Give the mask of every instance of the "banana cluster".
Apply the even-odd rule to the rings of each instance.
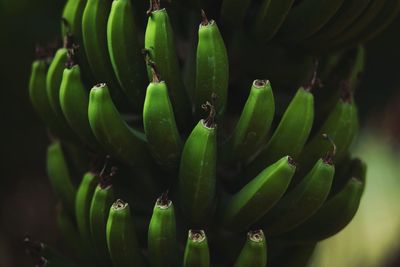
[[[154,267],[263,266],[305,266],[317,243],[341,231],[356,214],[365,184],[366,166],[362,160],[352,157],[349,150],[358,130],[359,125],[354,93],[364,66],[365,52],[362,46],[326,55],[308,71],[312,77],[292,94],[285,94],[272,86],[273,80],[256,79],[249,85],[244,101],[234,101],[241,95],[231,90],[235,64],[229,63],[230,49],[237,44],[233,36],[236,29],[241,29],[259,45],[274,40],[285,46],[312,48],[316,51],[333,50],[367,40],[387,26],[400,10],[400,1],[356,0],[347,1],[283,0],[246,1],[224,0],[219,8],[210,9],[221,23],[221,28],[201,10],[197,16],[191,10],[216,5],[208,1],[179,1],[171,3],[168,11],[156,0],[152,0],[146,13],[142,1],[118,0],[68,0],[64,8],[61,27],[64,45],[56,51],[46,48],[38,48],[38,59],[33,63],[29,89],[32,105],[47,126],[52,138],[47,154],[47,171],[52,187],[60,202],[58,222],[66,242],[75,250],[76,264],[40,242],[26,241],[27,247],[43,266],[149,266]],[[324,84],[321,88],[318,72]]]

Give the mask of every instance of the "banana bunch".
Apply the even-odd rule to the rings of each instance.
[[[350,147],[357,134],[359,123],[354,95],[365,63],[365,50],[360,43],[374,36],[388,25],[400,10],[400,1],[356,0],[343,1],[289,0],[223,0],[221,6],[213,1],[199,0],[168,2],[132,0],[68,0],[63,11],[61,29],[64,45],[56,50],[51,46],[38,46],[29,84],[29,93],[33,107],[48,128],[51,138],[47,153],[47,174],[59,201],[57,222],[66,242],[75,253],[75,259],[69,259],[42,243],[26,240],[27,249],[41,266],[96,266],[107,267],[148,266],[152,267],[265,266],[305,266],[318,242],[341,231],[356,214],[365,186],[366,166],[362,160],[351,156]],[[264,69],[274,70],[276,75],[266,78]],[[317,60],[311,54],[320,54]],[[272,54],[271,61],[264,57]]]

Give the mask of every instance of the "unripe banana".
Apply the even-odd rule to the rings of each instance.
[[[266,240],[264,234],[262,230],[257,230],[255,231],[251,231],[247,233],[247,237],[246,242],[241,251],[238,257],[235,262],[234,267],[265,267],[267,264],[267,247]]]
[[[173,110],[170,100],[166,83],[164,81],[160,81],[156,73],[153,73],[153,80],[147,88],[143,114],[143,119],[144,129],[150,151],[157,163],[167,171],[173,171],[177,169],[179,164],[182,147],[182,141],[177,127]]]
[[[262,221],[265,226],[265,230],[268,235],[278,235],[287,232],[308,219],[323,205],[329,194],[331,188],[335,170],[331,157],[327,157],[317,161],[313,168],[296,187],[282,198],[266,215]]]
[[[285,20],[289,12],[292,7],[295,0],[264,0],[261,5],[256,15],[255,21],[252,28],[252,32],[255,37],[264,41],[268,41],[273,38],[280,28]]]
[[[344,1],[344,0],[306,0],[302,1],[291,9],[279,32],[279,38],[287,42],[300,42],[313,34],[323,27],[336,13],[339,9]]]
[[[351,177],[348,181],[344,188],[326,202],[318,211],[318,212],[301,225],[291,231],[288,232],[281,238],[290,240],[312,242],[322,240],[336,234],[344,228],[352,220],[358,209],[362,195],[364,186],[364,183],[361,178],[355,177]]]
[[[67,37],[72,37],[73,41],[77,48],[74,52],[76,55],[77,60],[79,64],[83,69],[83,74],[84,80],[87,84],[93,80],[93,74],[91,73],[85,50],[83,45],[82,22],[83,12],[87,2],[87,0],[68,0],[65,5],[63,10],[62,17],[61,30],[63,39]]]
[[[168,199],[167,195],[166,193],[157,199],[154,207],[148,230],[148,249],[150,264],[151,267],[172,267],[177,265],[177,260],[176,256],[177,252],[177,244],[176,227],[174,207],[172,201]]]
[[[185,125],[191,117],[190,114],[190,106],[187,94],[184,87],[183,80],[181,76],[179,64],[174,44],[173,32],[166,9],[160,9],[160,7],[157,0],[151,0],[151,5],[145,36],[145,46],[149,59],[157,65],[157,70],[168,87],[173,108],[179,125]],[[149,80],[152,80],[152,68],[148,65],[148,74]]]
[[[196,72],[194,98],[194,109],[196,114],[196,118],[199,119],[202,114],[202,104],[206,102],[212,94],[216,94],[218,99],[216,108],[218,111],[218,116],[222,116],[224,114],[226,107],[228,92],[229,70],[229,65],[227,53],[224,41],[214,20],[208,20],[202,11],[203,19],[199,27],[196,61]]]
[[[73,213],[75,205],[76,189],[72,181],[71,173],[68,166],[63,150],[62,146],[60,141],[55,141],[47,148],[47,173],[52,187],[55,193],[61,200],[69,212]]]
[[[179,191],[181,207],[187,219],[194,224],[205,222],[213,211],[215,201],[216,187],[216,171],[217,149],[217,138],[216,140],[217,130],[214,120],[215,111],[211,105],[210,115],[207,119],[199,121],[186,141],[183,149],[182,154],[179,172]]]
[[[113,156],[132,166],[142,166],[152,161],[148,153],[147,144],[144,134],[130,127],[123,119],[112,101],[107,85],[103,84],[97,84],[90,92],[88,112],[89,122],[93,132],[101,146]]]
[[[59,101],[64,116],[68,123],[84,144],[86,144],[93,149],[99,149],[99,145],[90,127],[88,116],[88,93],[81,79],[81,71],[80,66],[76,65],[69,68],[64,68],[63,75],[59,95]]]
[[[313,124],[314,116],[314,99],[313,95],[310,91],[303,88],[300,88],[295,95],[286,110],[276,130],[266,146],[256,158],[247,168],[246,177],[252,177],[258,173],[267,166],[284,156],[289,155],[295,159],[297,159],[305,144],[309,136]]]
[[[313,164],[327,152],[330,148],[330,144],[323,139],[323,134],[327,134],[334,142],[337,148],[335,158],[335,160],[338,164],[343,159],[357,132],[358,128],[358,118],[357,109],[351,96],[345,96],[340,99],[324,123],[318,131],[307,144],[299,157],[299,161],[303,171],[307,171],[311,169]]]
[[[113,186],[106,183],[101,182],[96,188],[91,202],[90,213],[90,224],[92,243],[99,261],[101,262],[103,266],[111,266],[111,261],[107,246],[106,229],[108,216],[109,214],[110,208],[114,201],[114,191]]]
[[[259,149],[266,137],[270,128],[275,112],[275,104],[271,86],[269,81],[261,80],[255,80],[251,88],[249,96],[233,133],[222,147],[223,155],[222,156],[225,161],[237,161],[244,162],[253,156]]]
[[[203,230],[189,230],[184,255],[183,267],[210,267],[210,260],[209,249],[206,235]]]
[[[122,89],[130,100],[140,112],[142,111],[144,96],[144,91],[146,87],[146,70],[140,50],[139,40],[138,39],[135,20],[133,16],[133,11],[131,3],[131,0],[114,0],[108,20],[107,29],[107,35],[108,49],[111,61],[115,74]]]
[[[253,179],[238,192],[233,195],[222,208],[220,221],[223,226],[232,231],[242,231],[247,229],[261,218],[276,204],[286,191],[294,174],[296,167],[290,157],[286,156],[275,163],[266,168]]]
[[[107,245],[114,267],[123,267],[132,266],[139,267],[144,266],[137,238],[133,221],[128,203],[123,202],[122,200],[118,199],[111,207],[109,213],[106,230],[107,236]]]

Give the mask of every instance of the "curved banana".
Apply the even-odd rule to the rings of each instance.
[[[317,160],[325,155],[326,151],[329,151],[331,144],[325,140],[322,135],[327,134],[333,141],[337,148],[335,158],[335,160],[338,164],[343,159],[357,132],[358,128],[358,118],[357,109],[351,96],[346,96],[344,95],[338,102],[318,131],[307,144],[303,150],[299,158],[299,163],[302,167],[303,172],[311,169],[313,165]]]
[[[210,104],[210,115],[207,119],[199,121],[186,141],[182,153],[179,172],[179,180],[178,184],[181,208],[186,217],[191,223],[198,224],[204,222],[213,211],[215,201],[216,187],[216,172],[217,150],[217,127],[214,121],[215,109]]]
[[[264,41],[268,41],[272,39],[276,34],[279,30],[285,20],[291,9],[295,1],[296,0],[264,0],[261,5],[256,15],[256,17],[252,27],[252,33],[255,37]]]
[[[206,235],[204,230],[189,230],[184,255],[183,267],[210,267],[210,260],[209,249]]]
[[[147,144],[145,137],[142,133],[130,127],[123,119],[119,113],[112,100],[107,85],[103,84],[98,84],[91,90],[89,100],[88,112],[89,122],[93,132],[99,142],[107,152],[128,164],[132,166],[143,166],[143,164],[148,164],[151,159],[148,153]]]
[[[80,66],[76,65],[69,68],[65,68],[63,74],[59,95],[59,101],[62,112],[70,126],[83,142],[93,149],[98,149],[99,145],[90,127],[88,116],[88,93],[81,79],[81,71]]]
[[[146,70],[144,61],[140,51],[140,46],[137,34],[136,25],[131,4],[131,0],[114,0],[112,4],[111,11],[108,19],[107,30],[107,35],[108,49],[112,65],[116,76],[122,89],[131,102],[137,107],[140,113],[142,110],[147,80],[146,79]]]
[[[278,38],[285,41],[287,43],[295,42],[299,43],[319,30],[334,16],[345,0],[305,0],[302,1],[291,9],[278,33]]]
[[[289,156],[286,156],[275,163],[266,168],[253,179],[238,192],[233,195],[222,208],[220,220],[221,224],[226,228],[233,231],[242,231],[247,229],[265,215],[281,198],[286,191],[295,172],[296,168],[292,160]]]
[[[73,213],[75,205],[76,188],[75,188],[67,162],[64,154],[62,146],[60,141],[55,141],[47,148],[47,173],[52,187],[55,193],[61,200],[69,212]]]
[[[177,264],[176,254],[178,249],[177,244],[176,227],[174,207],[172,201],[168,199],[166,192],[160,197],[158,198],[155,204],[149,226],[148,233],[148,249],[150,264],[151,267],[169,267],[176,266]]]
[[[358,177],[351,177],[344,188],[331,198],[320,208],[316,214],[315,214],[305,222],[291,231],[282,236],[283,239],[312,242],[318,241],[334,235],[340,231],[352,220],[358,209],[364,186],[364,182]]]
[[[139,267],[144,266],[136,234],[133,220],[131,214],[129,204],[119,199],[111,206],[109,213],[106,229],[107,245],[114,267],[121,267],[132,266]]]
[[[269,81],[263,80],[255,80],[252,85],[249,96],[233,133],[222,147],[222,158],[226,161],[237,161],[244,162],[253,156],[259,149],[263,142],[266,138],[275,114],[275,104],[271,86]]]
[[[222,37],[215,21],[207,19],[205,14],[202,10],[203,19],[199,27],[198,34],[198,41],[196,59],[196,72],[194,98],[194,109],[197,119],[201,118],[202,114],[202,104],[208,100],[212,94],[216,94],[218,99],[216,109],[220,118],[225,112],[227,102],[229,75],[229,65],[227,53],[223,38]]]
[[[296,160],[303,148],[309,136],[314,120],[314,99],[313,95],[308,89],[300,88],[295,95],[286,110],[277,128],[267,145],[247,168],[247,177],[252,177],[258,173],[267,166],[284,156],[289,155]]]
[[[105,266],[111,266],[111,261],[107,246],[106,229],[110,208],[114,201],[114,190],[112,185],[105,183],[101,182],[96,188],[92,198],[90,209],[90,222],[91,238],[98,260]]]
[[[164,81],[160,81],[156,73],[154,72],[152,81],[147,88],[143,112],[143,119],[144,129],[150,151],[158,164],[168,171],[173,171],[177,169],[179,164],[182,147],[182,142],[176,123],[172,105],[169,97],[167,85]]]
[[[247,238],[245,244],[242,249],[238,257],[235,262],[234,267],[266,267],[267,263],[267,247],[266,240],[264,234],[262,230],[254,230],[256,231],[251,231],[247,233]]]
[[[295,188],[287,194],[264,216],[263,225],[265,225],[265,232],[269,235],[275,236],[289,231],[305,221],[318,211],[318,209],[323,205],[329,194],[331,188],[335,170],[332,159],[330,157],[326,157],[317,161],[313,168]]]
[[[190,114],[190,103],[186,92],[184,86],[180,71],[179,63],[174,44],[173,32],[166,9],[161,9],[157,0],[151,0],[151,7],[149,11],[149,16],[145,34],[145,46],[149,59],[157,65],[157,71],[168,86],[170,97],[174,111],[176,117],[179,125],[185,125],[191,117]],[[149,80],[152,80],[152,70],[151,66],[148,66],[148,74]]]
[[[82,22],[83,12],[86,5],[87,0],[68,0],[65,5],[63,10],[62,17],[61,29],[62,37],[65,38],[72,37],[74,44],[77,49],[73,52],[76,53],[77,60],[79,64],[83,69],[83,78],[86,83],[92,83],[93,79],[93,74],[91,73],[85,50],[83,44]]]

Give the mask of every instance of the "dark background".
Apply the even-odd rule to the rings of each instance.
[[[27,234],[63,249],[60,240],[55,221],[55,200],[45,174],[45,155],[48,139],[44,126],[36,115],[29,102],[28,93],[28,82],[31,64],[34,59],[34,48],[36,43],[49,41],[59,36],[60,15],[64,1],[28,0],[0,0],[0,24],[2,28],[0,35],[1,67],[0,71],[1,97],[0,109],[1,114],[0,129],[1,134],[0,157],[1,174],[0,197],[0,266],[33,266],[32,261],[25,255],[21,241],[24,235]],[[367,45],[367,69],[360,89],[357,96],[364,125],[368,123],[375,123],[376,127],[384,127],[390,132],[396,133],[398,122],[399,103],[400,75],[400,40],[398,30],[400,26],[400,20],[398,20],[379,37]],[[397,262],[389,266],[399,266]],[[390,105],[390,111],[385,113]]]

